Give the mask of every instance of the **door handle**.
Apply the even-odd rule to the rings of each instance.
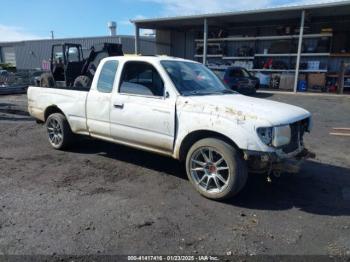
[[[123,109],[124,108],[124,104],[122,103],[120,104],[114,104],[114,107],[118,109]]]

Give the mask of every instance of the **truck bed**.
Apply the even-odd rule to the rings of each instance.
[[[45,122],[45,111],[49,108],[55,107],[62,111],[65,115],[67,119],[71,126],[73,132],[78,133],[85,133],[87,129],[86,126],[86,102],[88,94],[88,89],[63,87],[55,88],[45,88],[41,87],[29,86],[28,91],[28,109],[31,115],[37,119]]]

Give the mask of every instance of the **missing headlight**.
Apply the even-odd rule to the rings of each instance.
[[[291,129],[289,125],[284,125],[286,126],[282,126],[274,127],[272,145],[275,147],[281,147],[281,146],[289,144],[291,140]]]
[[[277,147],[281,147],[282,146],[290,143],[291,137],[291,130],[289,125],[284,125],[286,126],[268,127],[262,127],[257,129],[257,132],[262,142],[269,146]]]
[[[271,145],[273,136],[273,128],[271,127],[262,127],[257,129],[257,132],[259,136],[262,141],[263,142],[267,145]]]

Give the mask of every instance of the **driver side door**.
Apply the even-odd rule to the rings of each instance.
[[[135,145],[140,147],[151,148],[159,151],[172,152],[173,148],[175,129],[175,105],[176,97],[167,95],[166,89],[164,83],[163,78],[157,69],[150,63],[138,61],[129,61],[124,64],[123,72],[120,77],[119,89],[112,99],[111,120],[111,135],[113,139]]]

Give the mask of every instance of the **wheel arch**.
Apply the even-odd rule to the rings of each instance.
[[[63,111],[56,105],[49,105],[51,106],[47,107],[44,113],[44,119],[45,123],[47,119],[51,114],[57,113],[60,113],[66,117],[67,121],[68,121],[68,120]]]
[[[207,130],[196,130],[186,135],[182,141],[180,146],[179,148],[178,157],[180,161],[184,161],[186,158],[187,153],[193,144],[200,140],[207,138],[215,138],[223,141],[227,143],[235,148],[239,154],[243,154],[242,150],[241,150],[233,140],[226,136],[218,132]]]

